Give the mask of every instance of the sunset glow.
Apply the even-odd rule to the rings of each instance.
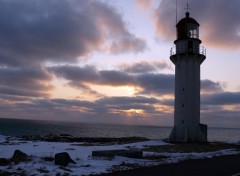
[[[114,86],[106,86],[92,85],[91,88],[96,91],[106,96],[122,96],[122,95],[126,96],[130,96],[130,97],[135,95],[135,91],[136,92],[134,87],[126,86],[112,87]]]
[[[176,37],[176,16],[175,1],[167,0],[74,0],[52,1],[30,0],[14,0],[10,1],[0,1],[0,45],[1,49],[0,56],[0,118],[18,118],[23,119],[67,121],[145,125],[173,126],[174,106],[175,67],[169,59],[170,49],[174,44]],[[196,1],[190,1],[190,16],[200,22],[200,37],[202,44],[207,50],[207,57],[201,67],[201,119],[212,126],[235,127],[240,127],[240,84],[239,80],[240,50],[240,24],[239,20],[240,14],[239,8],[240,2],[234,1],[230,4],[228,0]],[[178,21],[185,16],[185,1],[179,1],[178,14]]]

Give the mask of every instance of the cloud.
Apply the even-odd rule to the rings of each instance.
[[[151,73],[138,73],[124,72],[120,70],[99,70],[93,66],[89,66],[81,67],[64,65],[66,66],[59,66],[51,67],[47,70],[40,68],[18,69],[14,68],[2,70],[0,75],[4,76],[1,83],[9,88],[0,87],[1,98],[0,99],[0,117],[9,117],[30,118],[50,120],[54,120],[56,116],[58,120],[65,120],[66,118],[70,121],[93,122],[97,122],[142,124],[153,124],[172,125],[173,113],[174,99],[165,97],[167,95],[173,96],[174,92],[174,75],[169,74]],[[125,86],[127,85],[135,87],[138,87],[136,94],[132,97],[121,96],[115,97],[107,97],[103,95],[92,101],[68,99],[57,99],[41,98],[33,99],[33,97],[42,97],[45,90],[44,86],[37,89],[38,83],[51,79],[53,75],[67,80],[70,86],[78,87],[87,91],[91,91],[91,85]],[[236,120],[234,122],[239,121],[237,114],[238,109],[225,109],[225,106],[239,106],[240,94],[236,92],[225,92],[219,83],[214,82],[210,80],[203,80],[202,84],[205,94],[201,96],[202,112],[202,120],[211,126],[224,126],[227,118]],[[19,75],[16,79],[12,75]],[[216,122],[212,119],[221,119]],[[5,75],[9,78],[4,80]],[[17,90],[13,88],[16,84]],[[29,86],[28,90],[23,88]],[[146,63],[146,68],[150,65]],[[24,81],[19,81],[22,77]],[[97,94],[99,92],[91,92]]]
[[[134,82],[132,77],[126,73],[120,71],[110,70],[98,70],[93,66],[77,67],[79,66],[56,66],[48,69],[57,76],[63,78],[70,81],[72,85],[79,85],[79,83],[83,83],[81,84],[88,83],[102,85],[109,85],[113,86],[124,85],[132,84]]]
[[[77,67],[79,66],[57,66],[49,68],[49,71],[56,75],[57,77],[66,79],[70,83],[68,84],[72,86],[81,88],[85,86],[86,88],[91,89],[89,84],[97,85],[112,86],[131,86],[139,89],[137,93],[136,91],[136,95],[155,95],[159,96],[164,95],[174,95],[174,80],[175,78],[173,74],[164,74],[155,71],[170,67],[166,63],[162,62],[155,63],[155,62],[139,62],[131,64],[123,64],[119,66],[120,70],[98,70],[93,66]],[[210,80],[201,80],[201,89],[202,93],[212,93],[223,92],[224,90],[221,84]]]
[[[36,97],[42,97],[46,96],[45,97],[49,95],[47,92],[33,90],[29,90],[23,89],[15,88],[0,86],[0,94],[15,96],[21,96]]]
[[[218,82],[214,82],[210,80],[206,79],[204,80],[202,80],[201,83],[201,92],[204,93],[212,93],[223,92],[224,90],[222,85]]]
[[[240,28],[240,24],[239,20],[240,12],[238,8],[240,4],[240,1],[231,1],[231,3],[227,0],[214,0],[212,1],[205,0],[201,1],[190,1],[190,16],[196,19],[200,24],[200,39],[204,40],[204,45],[208,45],[214,47],[219,47],[233,49],[238,49],[240,45],[240,38],[239,34]],[[175,12],[176,10],[175,1],[162,0],[159,6],[154,13],[153,18],[157,35],[162,38],[172,41],[175,39],[175,25],[176,21]],[[178,10],[178,20],[184,17],[185,10],[184,3],[179,3]]]
[[[168,113],[160,112],[156,111],[153,104],[159,101],[153,98],[139,97],[109,97],[107,98],[102,98],[98,100],[93,102],[87,101],[74,100],[58,99],[41,99],[28,101],[27,103],[23,102],[4,105],[2,103],[0,106],[0,116],[6,115],[4,117],[15,116],[14,114],[19,114],[18,118],[24,118],[46,119],[48,120],[53,119],[57,116],[59,120],[66,120],[66,116],[68,120],[80,121],[85,122],[103,122],[107,123],[111,122],[120,123],[126,123],[126,118],[131,117],[131,121],[136,123],[136,118],[139,124],[144,124],[147,118],[151,119],[152,117],[146,117],[146,114],[159,115],[164,118]],[[142,113],[135,112],[134,110],[137,110],[140,109]]]
[[[53,72],[56,76],[66,78],[64,79],[71,80],[77,82],[77,81],[86,82],[90,81],[94,82],[98,80],[99,74],[95,67],[93,66],[89,66],[87,65],[83,67],[74,66],[66,65],[64,66],[57,66],[49,68],[49,70]]]
[[[136,73],[140,74],[147,73],[157,72],[165,69],[169,69],[172,70],[172,67],[167,63],[163,61],[155,62],[150,62],[142,61],[133,64],[129,64],[125,63],[118,66],[119,68],[125,72],[132,73]]]
[[[236,105],[240,104],[240,92],[223,92],[221,93],[217,93],[209,95],[203,95],[202,99],[202,103],[204,104],[211,105]]]
[[[51,84],[49,83],[52,79],[52,75],[46,71],[46,69],[39,67],[18,68],[12,67],[8,67],[4,68],[0,68],[0,94],[14,95],[21,96],[39,97],[43,96],[47,96],[49,95],[49,91],[53,88]]]
[[[92,66],[81,67],[71,66],[57,66],[49,68],[50,72],[61,78],[63,78],[70,82],[70,84],[75,86],[91,84],[99,85],[116,86],[128,86],[139,87],[143,90],[138,94],[144,94],[149,95],[153,94],[158,95],[169,94],[173,94],[174,86],[174,75],[168,74],[155,73],[151,73],[133,74],[119,70],[98,70]],[[144,66],[140,69],[146,70]],[[148,68],[149,64],[144,65]]]
[[[164,95],[168,94],[169,95],[173,95],[174,91],[174,75],[170,74],[145,74],[138,76],[138,80],[137,78],[138,83],[143,89],[143,91],[139,92],[140,94],[151,95]]]
[[[124,36],[121,36],[117,41],[113,41],[110,49],[111,53],[118,54],[129,52],[133,52],[137,53],[145,50],[146,48],[146,44],[144,40],[136,38],[135,36],[129,33]]]
[[[239,128],[240,121],[239,114],[240,113],[239,109],[233,110],[228,110],[221,108],[223,109],[218,108],[218,106],[211,106],[211,111],[202,111],[201,114],[201,119],[202,123],[204,123],[211,127],[217,127],[234,128]]]
[[[145,11],[148,10],[153,2],[152,0],[134,0],[135,3],[138,8]]]
[[[113,105],[118,106],[119,104],[123,105],[140,104],[152,104],[159,103],[159,100],[155,98],[149,98],[141,96],[138,96],[134,97],[110,97],[112,98],[108,97],[102,98],[101,99],[96,101],[97,103],[104,104]]]
[[[59,62],[69,62],[76,61],[79,56],[84,56],[95,51],[103,50],[107,46],[112,53],[120,53],[131,52],[135,53],[143,51],[147,45],[142,39],[138,38],[127,29],[127,25],[123,20],[120,13],[113,7],[99,1],[95,1],[91,0],[87,1],[69,0],[63,1],[53,0],[49,1],[35,0],[13,0],[11,1],[0,1],[0,22],[1,26],[0,31],[0,47],[1,51],[0,58],[0,65],[6,65],[17,66],[27,64],[41,63],[46,61]]]
[[[146,125],[147,124],[172,125],[173,115],[172,109],[159,109],[155,106],[173,106],[173,100],[160,100],[156,98],[149,98],[141,96],[137,96],[135,97],[104,97],[92,102],[88,101],[59,99],[28,99],[28,101],[20,101],[8,103],[6,102],[0,104],[0,115],[6,117],[16,117],[16,113],[18,118],[24,118],[54,120],[57,116],[59,120],[71,120],[83,122],[93,122],[118,123],[127,124],[125,123]],[[224,109],[223,105],[230,103],[231,104],[240,105],[237,100],[228,101],[224,103],[210,103],[204,102],[201,112],[201,122],[210,125],[208,126],[233,127],[239,127],[239,109],[231,110]],[[226,98],[230,94],[226,93],[222,100]],[[215,102],[221,102],[220,100]]]
[[[162,0],[159,6],[154,12],[152,17],[156,33],[156,36],[161,38],[167,40],[173,41],[175,39],[176,35],[175,32],[176,34],[175,26],[176,20],[173,12],[175,12],[175,5],[173,1]]]
[[[160,101],[154,98],[150,98],[138,96],[135,97],[107,97],[97,100],[96,103],[103,105],[105,105],[108,110],[113,111],[129,110],[135,109],[144,111],[146,113],[154,112],[155,111],[154,104]]]

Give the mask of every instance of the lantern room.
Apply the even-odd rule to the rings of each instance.
[[[186,18],[184,18],[178,22],[177,26],[176,24],[177,30],[177,39],[181,39],[192,38],[198,39],[199,37],[199,23],[194,19],[189,17],[189,12],[186,13]]]
[[[186,17],[182,19],[177,23],[176,27],[177,37],[175,41],[174,40],[175,45],[176,46],[171,49],[171,55],[178,54],[200,54],[204,55],[207,53],[206,52],[204,48],[199,45],[203,42],[199,39],[199,23],[194,19],[190,17],[190,13],[188,12],[186,12]]]

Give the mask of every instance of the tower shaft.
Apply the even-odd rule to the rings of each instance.
[[[202,62],[205,58],[205,56],[197,54],[180,54],[171,56],[171,59],[175,65],[175,91],[174,124],[174,128],[170,137],[170,141],[181,142],[204,142],[207,140],[205,136],[204,131],[205,126],[200,123],[200,66]]]

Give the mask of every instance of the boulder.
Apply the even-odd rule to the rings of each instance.
[[[4,158],[0,158],[0,166],[6,166],[10,164],[10,161],[8,159]]]
[[[76,164],[75,163],[71,158],[67,152],[61,152],[63,153],[59,153],[55,154],[55,158],[54,158],[56,166],[57,165],[66,166],[70,163]]]
[[[15,150],[13,155],[11,159],[10,160],[15,163],[25,162],[30,160],[30,157],[25,153],[19,150]]]

